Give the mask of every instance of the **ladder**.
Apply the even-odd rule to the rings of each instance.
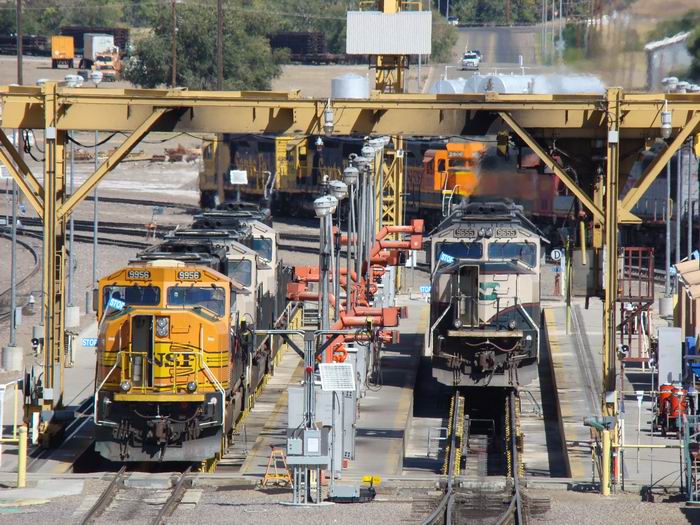
[[[291,485],[291,479],[286,460],[285,451],[279,448],[271,447],[271,451],[268,462],[267,468],[261,484],[265,488],[268,484],[277,485]]]

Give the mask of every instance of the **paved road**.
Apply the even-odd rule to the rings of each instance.
[[[519,63],[519,56],[523,56],[523,63],[529,72],[543,73],[550,68],[540,65],[539,49],[541,32],[538,26],[529,27],[480,27],[460,28],[457,41],[453,49],[453,55],[450,63],[447,68],[448,78],[463,77],[471,73],[459,71],[459,66],[463,52],[467,49],[479,49],[482,54],[481,74],[487,74],[495,72],[520,72]]]

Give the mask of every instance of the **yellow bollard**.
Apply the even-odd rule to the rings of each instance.
[[[19,441],[18,462],[18,466],[17,487],[22,488],[26,487],[27,450],[27,425],[22,425],[19,429]]]
[[[582,265],[587,265],[587,260],[586,237],[586,231],[585,224],[583,220],[579,221],[580,227],[580,233],[581,259]]]
[[[611,465],[610,461],[611,449],[610,430],[602,430],[602,457],[601,468],[602,472],[601,481],[601,492],[603,496],[610,496],[610,487]]]

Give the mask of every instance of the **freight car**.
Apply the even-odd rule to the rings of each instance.
[[[33,56],[51,56],[51,48],[49,40],[45,36],[37,35],[28,35],[24,34],[22,40],[23,54]],[[16,55],[17,51],[17,34],[0,35],[0,54],[9,55]]]
[[[242,208],[198,216],[193,228],[178,230],[163,242],[144,251],[126,267],[100,280],[97,313],[99,322],[98,359],[95,399],[96,451],[105,458],[114,461],[172,461],[197,462],[213,458],[220,453],[236,422],[252,402],[252,395],[269,372],[276,348],[267,341],[258,341],[256,330],[271,328],[286,305],[284,294],[291,272],[278,261],[276,235],[270,227],[255,220],[253,210]],[[209,228],[215,221],[218,228]]]
[[[430,302],[430,325],[426,335],[425,356],[431,359],[433,376],[441,384],[483,387],[507,387],[527,384],[536,376],[540,337],[540,285],[542,236],[536,226],[526,218],[521,207],[511,201],[473,200],[457,207],[432,235],[430,247],[431,273]]]
[[[516,162],[504,160],[479,140],[429,139],[411,137],[404,140],[403,154],[405,174],[405,209],[407,218],[423,218],[429,226],[435,226],[449,214],[449,207],[472,195],[517,200],[536,224],[543,226],[557,218],[570,216],[573,212],[573,197],[568,195],[556,176],[533,155],[523,148]],[[200,203],[203,208],[213,208],[217,202],[217,162],[219,173],[228,173],[231,169],[246,170],[249,183],[239,190],[245,199],[262,199],[269,203],[274,214],[282,216],[313,215],[313,196],[320,192],[320,181],[325,177],[339,179],[350,154],[359,154],[365,142],[364,137],[348,136],[320,137],[262,136],[223,134],[222,140],[210,139],[204,144],[202,166],[199,176]],[[238,190],[224,180],[225,199],[234,199]]]
[[[129,49],[129,29],[116,27],[90,26],[65,26],[60,28],[60,34],[66,36],[72,36],[74,40],[76,53],[82,55],[84,52],[84,36],[86,33],[107,34],[114,36],[114,45],[119,49],[122,56],[128,55]]]

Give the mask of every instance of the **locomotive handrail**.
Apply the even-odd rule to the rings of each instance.
[[[443,312],[437,320],[431,325],[430,329],[426,335],[428,340],[426,342],[428,347],[432,349],[433,344],[432,343],[432,335],[436,327],[442,320],[448,312],[452,307],[452,303],[449,303]]]
[[[179,355],[193,355],[197,357],[203,371],[212,384],[221,396],[222,426],[224,423],[224,419],[223,414],[225,398],[225,392],[221,384],[216,378],[206,362],[202,350],[198,352],[170,352]],[[117,367],[117,365],[122,363],[125,354],[146,354],[143,352],[136,352],[119,350],[115,359],[115,363],[105,377],[95,392],[93,400],[93,417],[95,425],[105,424],[108,425],[115,425],[111,422],[102,422],[98,421],[97,401],[99,393]],[[122,359],[120,362],[120,355]]]

